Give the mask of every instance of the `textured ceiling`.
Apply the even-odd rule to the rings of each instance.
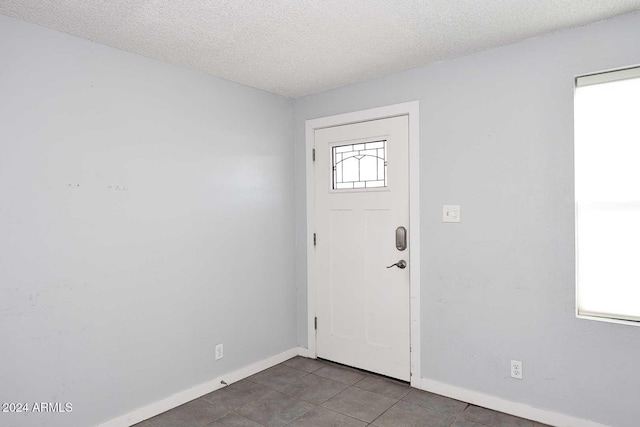
[[[163,61],[199,70],[215,76],[290,97],[297,97],[395,72],[565,28],[577,26],[640,9],[640,0],[330,0],[0,0],[0,13]]]

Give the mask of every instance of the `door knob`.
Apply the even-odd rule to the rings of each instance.
[[[401,260],[391,265],[386,267],[387,268],[397,267],[401,269],[405,269],[407,265],[406,261],[405,260]]]

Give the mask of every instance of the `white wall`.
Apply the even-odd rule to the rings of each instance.
[[[0,16],[0,402],[72,402],[71,414],[12,416],[0,412],[0,425],[92,426],[295,346],[294,195],[294,175],[291,100]],[[225,342],[225,358],[214,363],[214,343]]]
[[[574,312],[573,121],[573,78],[579,74],[640,63],[640,14],[634,14],[559,33],[298,99],[295,107],[298,318],[298,342],[307,345],[306,322],[305,183],[304,120],[413,100],[420,100],[422,261],[422,377],[616,427],[636,427],[640,418],[640,369],[640,328],[575,319]],[[442,204],[461,204],[461,224],[441,223]],[[524,381],[509,378],[509,359],[523,360]]]

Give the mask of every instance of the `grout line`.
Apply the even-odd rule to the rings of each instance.
[[[369,424],[373,425],[374,422],[380,418],[400,402],[402,400],[398,400],[392,405],[384,411],[377,417],[372,420]]]
[[[310,412],[318,407],[317,405],[314,405],[314,407],[306,411],[297,417],[296,417],[289,422],[284,425],[283,427],[289,425],[296,420],[300,418],[306,414]]]
[[[355,367],[324,359],[319,358],[315,359],[324,362],[328,362],[329,366],[334,365],[334,367],[343,368],[349,370],[353,370],[365,375],[365,379],[367,376],[372,377],[376,377],[386,379],[404,384],[410,385],[410,382],[401,380],[381,374],[369,371]]]
[[[223,415],[217,418],[210,423],[207,424],[207,426],[211,425],[224,417],[230,414],[232,412],[228,412]]]
[[[385,397],[400,401],[410,394],[411,390],[412,391],[410,387],[407,391],[403,396],[398,398],[384,394],[383,393],[364,388],[365,387],[358,386],[358,384],[366,379],[367,378],[362,378],[364,379],[351,386],[362,390],[369,391],[369,392],[378,394]]]
[[[456,413],[447,412],[445,411],[422,405],[404,400],[402,397],[397,403],[402,402],[429,410],[430,411],[436,412],[441,414],[453,416],[454,418],[449,427],[454,424],[457,419],[461,418],[464,420],[472,422],[482,426],[493,427],[493,426],[478,422],[474,420],[470,420],[462,416],[462,414],[471,404],[464,402],[466,405],[460,412]]]
[[[317,408],[323,409],[352,419],[361,422],[366,423],[367,426],[371,424],[370,422],[367,422],[347,414],[344,414],[335,410],[319,405]]]

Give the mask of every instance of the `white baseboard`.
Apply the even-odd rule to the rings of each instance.
[[[219,377],[207,382],[179,392],[168,397],[101,424],[99,427],[128,427],[157,415],[221,388],[224,386],[221,381],[231,384],[266,369],[276,365],[304,352],[302,348],[293,348],[286,351]]]
[[[298,355],[303,357],[310,358],[315,358],[315,357],[308,348],[299,347],[297,348],[298,352]]]
[[[606,425],[583,419],[559,413],[534,407],[526,404],[515,402],[497,397],[428,379],[422,378],[419,384],[420,389],[483,407],[506,413],[523,418],[558,427],[611,427]]]

